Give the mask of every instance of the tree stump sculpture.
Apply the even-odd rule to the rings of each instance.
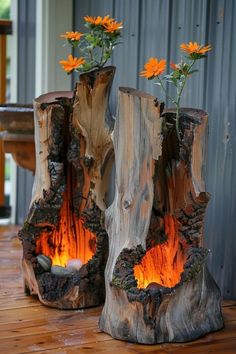
[[[104,270],[108,252],[108,243],[102,220],[102,212],[106,207],[106,196],[110,169],[113,157],[113,144],[111,138],[111,128],[109,124],[109,113],[107,109],[110,89],[115,70],[113,66],[81,75],[74,94],[66,92],[55,92],[40,96],[35,102],[35,134],[36,156],[36,170],[32,201],[26,221],[19,235],[23,245],[23,268],[26,290],[31,294],[37,294],[41,302],[47,305],[64,309],[94,306],[102,303],[105,297]]]
[[[116,167],[116,191],[114,201],[105,214],[105,223],[109,238],[109,254],[106,270],[106,299],[100,320],[100,329],[110,334],[115,338],[135,342],[150,344],[164,342],[179,342],[192,340],[208,332],[220,329],[223,325],[220,303],[220,292],[205,264],[208,251],[202,247],[203,235],[203,220],[209,196],[205,191],[203,176],[206,137],[207,115],[202,110],[182,109],[181,124],[182,140],[178,141],[174,121],[175,115],[173,110],[162,114],[163,105],[155,101],[153,97],[132,89],[121,88],[119,94],[118,116],[115,127],[114,140]]]

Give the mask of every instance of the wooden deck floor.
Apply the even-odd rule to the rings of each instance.
[[[25,296],[23,291],[22,278],[20,266],[21,252],[21,247],[16,235],[17,227],[4,227],[0,226],[0,353],[5,354],[28,353],[51,353],[62,354],[77,353],[81,354],[88,353],[101,353],[122,354],[141,353],[158,354],[162,353],[177,354],[192,354],[197,353],[202,354],[211,353],[224,354],[236,354],[236,302],[230,301],[224,302],[223,310],[225,321],[225,328],[218,332],[210,334],[194,342],[182,344],[142,345],[132,344],[112,339],[110,336],[99,331],[97,324],[101,308],[87,309],[88,310],[62,311],[45,307],[35,298]]]

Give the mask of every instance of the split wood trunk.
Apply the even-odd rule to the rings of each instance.
[[[40,96],[35,101],[35,125],[36,169],[32,200],[26,221],[19,235],[23,245],[23,268],[26,290],[29,294],[37,294],[43,304],[64,309],[94,306],[104,302],[105,295],[104,270],[108,252],[108,243],[106,231],[104,230],[102,213],[106,206],[107,191],[109,186],[109,176],[114,156],[109,119],[108,102],[110,88],[115,70],[114,66],[81,75],[74,93],[68,92],[55,92]]]
[[[208,332],[218,330],[223,326],[220,291],[206,267],[207,250],[202,247],[203,235],[203,220],[209,196],[205,191],[203,176],[205,157],[207,114],[200,110],[186,109],[182,110],[180,123],[182,140],[177,139],[174,121],[175,117],[174,110],[162,114],[163,105],[155,101],[153,97],[132,89],[121,88],[119,94],[118,114],[114,134],[114,143],[116,166],[116,189],[114,201],[105,214],[105,223],[109,238],[109,255],[105,273],[106,289],[106,299],[100,320],[100,329],[110,334],[115,338],[135,342],[150,344],[164,342],[179,342],[192,340],[201,336]]]

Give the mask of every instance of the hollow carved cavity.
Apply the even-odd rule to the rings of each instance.
[[[42,254],[49,257],[52,261],[52,265],[56,265],[66,267],[68,263],[68,261],[77,259],[83,264],[84,264],[91,260],[96,251],[96,235],[85,227],[83,217],[78,217],[71,209],[71,205],[72,199],[70,186],[68,186],[63,197],[63,203],[60,212],[58,225],[50,231],[43,231],[40,235],[36,242],[36,255]]]
[[[145,288],[152,284],[152,285],[157,284],[162,286],[171,288],[178,284],[181,278],[181,274],[183,271],[186,260],[186,252],[187,248],[186,241],[178,236],[178,222],[172,215],[166,215],[164,218],[165,233],[167,237],[165,242],[157,245],[148,250],[140,263],[134,266],[134,275],[137,282],[137,288]]]

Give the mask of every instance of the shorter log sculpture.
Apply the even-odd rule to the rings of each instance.
[[[26,289],[28,293],[38,295],[41,302],[47,305],[64,309],[77,308],[93,306],[103,303],[105,295],[104,270],[108,252],[108,244],[107,235],[104,229],[102,219],[102,212],[106,206],[106,197],[109,175],[113,158],[113,144],[111,138],[111,129],[108,123],[109,119],[107,110],[109,93],[115,69],[111,66],[103,69],[81,75],[74,94],[70,92],[55,92],[44,95],[35,100],[35,134],[36,156],[36,170],[32,201],[27,219],[19,235],[23,245],[23,269]]]
[[[155,101],[153,97],[132,89],[120,88],[118,114],[114,134],[116,169],[116,191],[114,201],[105,214],[106,229],[109,236],[109,256],[106,268],[106,299],[100,320],[100,329],[110,334],[115,338],[135,342],[151,344],[165,342],[179,342],[192,340],[212,331],[222,328],[221,301],[220,291],[206,267],[207,250],[202,247],[203,235],[203,220],[209,196],[205,191],[203,172],[205,153],[207,117],[206,113],[200,110],[186,109],[182,110],[180,123],[182,140],[177,139],[174,121],[175,115],[173,110],[162,114],[163,105]]]

